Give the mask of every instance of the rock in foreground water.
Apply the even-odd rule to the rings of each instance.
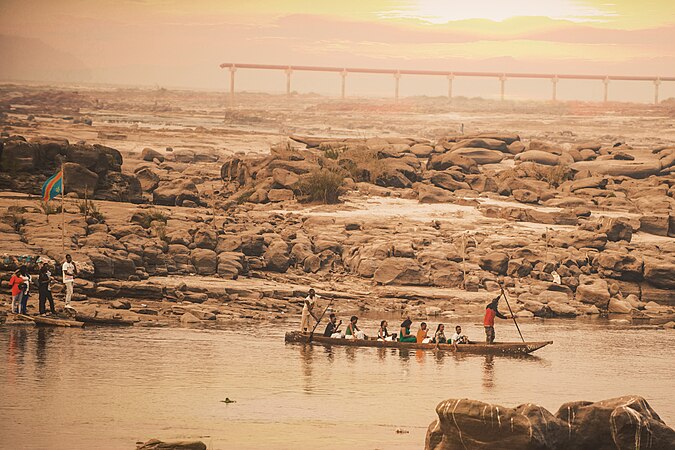
[[[626,449],[645,448],[660,449],[675,448],[675,431],[666,425],[644,399],[638,396],[626,396],[597,402],[580,401],[563,404],[555,415],[541,407],[530,403],[511,408],[465,399],[451,399],[441,402],[436,409],[438,417],[428,428],[425,446],[426,450],[474,449]]]
[[[156,439],[152,439],[142,444],[137,446],[137,450],[206,450],[206,445],[200,441],[161,441]]]

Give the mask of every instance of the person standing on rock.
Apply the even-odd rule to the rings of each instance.
[[[300,326],[302,332],[311,332],[313,329],[312,318],[318,322],[318,319],[315,314],[313,310],[316,304],[316,299],[320,298],[316,294],[314,289],[310,289],[307,296],[304,301],[301,319],[301,328]]]
[[[9,281],[9,285],[11,288],[11,300],[12,298],[11,309],[12,313],[20,313],[21,309],[22,287],[24,280],[27,276],[27,270],[26,266],[21,266],[12,276]]]
[[[77,268],[70,254],[66,254],[66,261],[62,264],[63,281],[66,288],[66,294],[65,298],[66,308],[71,308],[70,303],[72,298],[73,292],[74,279],[77,274]]]
[[[507,319],[507,317],[498,311],[498,303],[501,297],[501,294],[490,302],[486,307],[486,310],[484,318],[484,324],[486,336],[486,343],[490,344],[494,343],[495,337],[494,322],[496,317],[503,319]]]
[[[38,279],[39,305],[39,314],[42,315],[46,313],[46,301],[49,300],[51,314],[56,314],[53,298],[51,290],[51,285],[53,278],[48,264],[45,262],[40,268]]]

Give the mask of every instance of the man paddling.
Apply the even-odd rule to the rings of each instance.
[[[342,323],[341,319],[338,323],[335,313],[331,313],[329,316],[329,322],[327,325],[323,335],[324,337],[339,338],[341,337],[341,333],[339,330],[339,328]]]
[[[486,336],[486,343],[490,344],[494,343],[495,338],[495,334],[494,325],[495,317],[502,319],[507,319],[507,317],[498,311],[498,304],[501,297],[501,294],[490,302],[486,307],[486,310],[484,318],[484,324]]]

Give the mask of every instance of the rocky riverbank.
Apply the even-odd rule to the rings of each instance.
[[[673,320],[675,309],[675,145],[668,139],[628,140],[600,134],[594,139],[569,134],[525,136],[517,130],[460,134],[444,130],[439,137],[382,137],[278,135],[267,149],[222,152],[204,141],[223,137],[215,127],[188,130],[201,141],[193,145],[156,146],[148,130],[130,145],[128,127],[114,127],[114,122],[78,121],[46,138],[39,131],[54,130],[54,120],[36,121],[17,108],[4,118],[0,153],[2,284],[19,265],[26,264],[35,273],[38,257],[61,260],[61,214],[36,200],[40,184],[63,164],[66,177],[66,251],[72,254],[80,270],[75,299],[83,313],[126,317],[147,325],[175,325],[250,318],[268,320],[297,314],[310,285],[326,298],[338,297],[341,312],[371,310],[418,317],[478,315],[503,285],[519,318],[573,317],[609,313],[621,314],[627,322],[662,324]],[[66,96],[63,107],[93,108],[88,117],[104,114],[102,104]],[[69,130],[77,137],[89,126],[90,141],[62,136]],[[109,136],[125,134],[118,144]],[[229,121],[252,120],[230,115]],[[228,135],[239,147],[242,138]]]

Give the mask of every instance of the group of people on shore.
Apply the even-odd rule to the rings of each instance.
[[[382,320],[377,335],[377,340],[388,341],[406,342],[424,344],[428,343],[457,345],[471,343],[467,336],[463,334],[461,326],[457,325],[454,333],[448,338],[445,333],[445,324],[438,324],[433,335],[429,334],[429,328],[426,322],[421,322],[417,334],[411,334],[412,321],[409,316],[401,323],[399,333],[389,333],[387,320]],[[329,316],[329,321],[323,333],[323,337],[351,339],[364,339],[368,338],[358,326],[358,317],[352,315],[345,330],[341,331],[342,320],[338,320],[336,314],[332,313]],[[490,344],[494,343],[495,337],[494,323],[496,318],[504,319],[509,318],[498,310],[498,305],[501,293],[486,306],[483,323],[486,336],[486,343]],[[314,309],[317,297],[314,289],[310,289],[307,297],[304,302],[301,321],[301,332],[313,332],[316,327],[312,327],[312,317],[316,322],[317,326],[321,319],[314,313]]]
[[[21,266],[11,277],[9,281],[9,285],[11,290],[11,312],[17,314],[27,314],[27,309],[28,301],[32,292],[30,288],[37,283],[39,315],[47,315],[46,306],[48,300],[51,314],[53,315],[57,314],[52,293],[52,286],[56,281],[55,273],[52,272],[53,268],[48,261],[40,261],[38,258],[38,264],[39,268],[36,283],[25,265]],[[74,280],[78,272],[77,267],[72,259],[72,255],[68,254],[64,263],[60,266],[63,283],[65,287],[65,307],[70,308],[71,299],[72,301]]]

